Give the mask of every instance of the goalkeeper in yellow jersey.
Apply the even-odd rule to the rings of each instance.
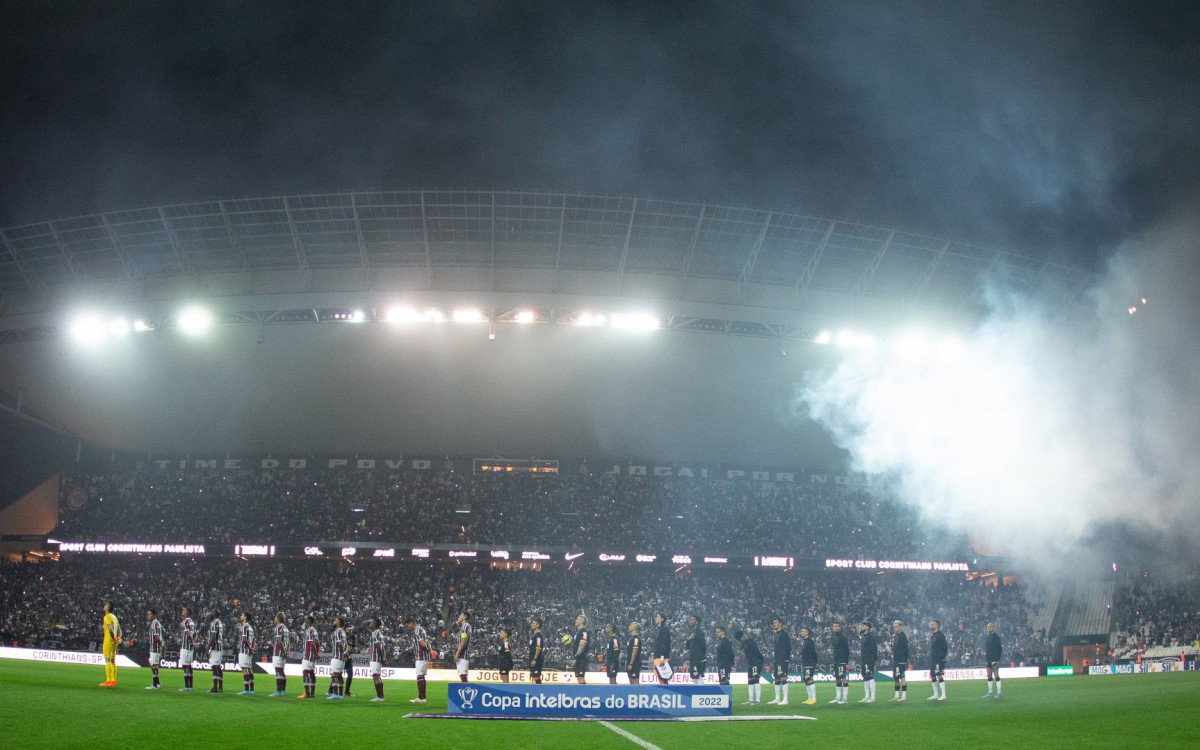
[[[105,681],[99,684],[103,687],[116,687],[116,659],[117,649],[121,639],[121,627],[118,619],[113,611],[112,603],[106,601],[103,605],[103,654],[105,661]]]

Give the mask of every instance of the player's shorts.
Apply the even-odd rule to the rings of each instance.
[[[253,666],[253,655],[246,653],[238,653],[238,666],[243,669],[251,669]]]
[[[896,680],[905,679],[908,665],[905,663],[903,664],[896,664],[893,668],[893,679]]]
[[[673,671],[667,659],[661,659],[655,666],[655,671],[660,679],[669,681]]]
[[[281,656],[272,656],[272,663],[274,667],[281,667],[285,666],[286,661],[285,657]]]
[[[456,665],[458,675],[467,675],[469,672],[469,660],[464,658],[457,660]]]
[[[345,660],[337,659],[330,659],[329,669],[332,674],[339,674],[345,671]]]
[[[988,661],[985,665],[986,669],[994,671],[998,674],[999,665],[999,661]]]
[[[106,641],[103,646],[103,655],[106,660],[111,660],[115,659],[117,648],[116,641]]]
[[[747,680],[747,684],[758,684],[761,677],[761,666],[752,665],[748,667]]]
[[[210,650],[208,657],[209,665],[220,667],[224,666],[224,652],[221,650]]]
[[[149,666],[159,666],[162,660],[162,656],[161,652],[152,652],[148,654],[149,662]]]
[[[945,661],[935,661],[931,663],[931,670],[930,668],[931,677],[939,678],[943,677],[945,669]]]
[[[181,668],[191,666],[194,660],[194,650],[181,650],[179,653],[179,664]]]
[[[782,662],[773,666],[773,677],[776,684],[782,684],[788,682],[789,676],[789,662]]]
[[[615,675],[620,673],[620,666],[617,659],[610,660],[606,660],[605,672],[610,675]]]
[[[720,685],[729,685],[731,669],[730,667],[720,666],[718,669],[718,681]]]
[[[875,679],[876,663],[864,663],[861,667],[860,671],[864,681]]]
[[[802,675],[804,684],[809,685],[813,684],[815,680],[815,674],[816,668],[812,666],[802,667]]]
[[[378,661],[369,662],[368,673],[372,675],[380,675],[382,671],[382,663]]]
[[[415,676],[425,676],[428,671],[428,660],[415,660]]]
[[[302,660],[301,663],[302,669],[307,670],[311,670],[315,669],[315,660]]]
[[[693,665],[689,665],[689,676],[694,681],[703,679],[706,668],[706,662],[700,662],[699,664]]]
[[[841,663],[833,664],[833,674],[836,680],[841,681],[847,678],[849,671],[847,663]]]

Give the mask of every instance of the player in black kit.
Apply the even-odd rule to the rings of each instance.
[[[985,661],[986,675],[988,682],[988,691],[984,698],[993,696],[993,680],[994,682],[994,697],[998,700],[1001,696],[1001,684],[999,672],[999,664],[1002,653],[1002,648],[999,635],[995,631],[995,624],[988,622],[987,627],[988,634],[985,643]]]
[[[719,684],[726,685],[730,684],[730,675],[732,671],[734,662],[734,652],[732,644],[727,636],[727,632],[724,627],[716,626],[716,634],[718,639],[716,654]]]
[[[654,613],[653,620],[658,629],[656,634],[652,656],[659,683],[664,685],[669,683],[672,672],[670,661],[671,638],[669,628],[662,613]]]
[[[503,627],[500,631],[500,641],[498,647],[498,669],[502,683],[508,683],[513,666],[513,661],[511,643],[511,629],[507,627]]]
[[[748,705],[759,705],[761,701],[762,688],[760,680],[764,664],[764,658],[756,642],[741,630],[736,630],[733,637],[742,644],[742,648],[746,658],[748,667],[747,680],[749,694]]]
[[[903,630],[903,626],[901,620],[894,620],[893,625],[892,655],[893,659],[894,696],[891,702],[907,702],[907,689],[906,672],[910,655],[907,637]]]
[[[544,664],[544,637],[541,630],[542,624],[539,618],[531,618],[531,632],[529,644],[529,669],[531,682],[535,684],[542,684],[542,672]]]
[[[931,658],[930,675],[933,688],[933,695],[927,700],[946,700],[946,691],[944,677],[945,664],[948,654],[948,644],[945,635],[940,628],[940,621],[931,619],[930,626],[931,633],[930,642],[930,654]]]
[[[807,696],[805,705],[815,705],[816,699],[815,675],[817,664],[817,653],[815,643],[812,637],[811,630],[807,627],[803,627],[800,632],[801,640],[801,650],[800,659]]]
[[[864,697],[858,702],[865,703],[873,703],[875,699],[875,673],[878,655],[878,645],[869,623],[863,621],[860,625],[861,642],[860,665],[864,688]]]
[[[688,655],[689,674],[693,684],[703,684],[706,667],[706,655],[707,649],[706,638],[703,632],[699,627],[699,619],[694,615],[689,617],[689,632],[685,640],[685,648]]]
[[[775,634],[775,641],[773,659],[773,669],[775,698],[768,703],[776,705],[787,705],[788,697],[788,684],[791,653],[791,641],[790,636],[784,628],[781,618],[775,617],[772,624]]]
[[[849,644],[843,632],[841,623],[834,622],[832,626],[832,635],[831,639],[833,656],[832,666],[835,682],[835,699],[830,703],[839,704],[846,704],[848,700],[849,679],[848,675],[849,653]]]
[[[621,648],[620,640],[615,631],[615,626],[611,623],[605,624],[606,648],[604,655],[604,660],[605,670],[608,676],[610,684],[617,685],[617,679],[621,666],[620,654]]]
[[[630,684],[635,685],[640,684],[640,677],[643,663],[642,644],[640,633],[640,624],[635,621],[628,626],[629,638],[628,643],[626,668]]]

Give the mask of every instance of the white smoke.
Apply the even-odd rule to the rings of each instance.
[[[988,318],[965,340],[953,342],[916,334],[901,335],[872,352],[846,358],[833,372],[816,373],[800,388],[799,401],[851,456],[854,469],[883,476],[928,518],[964,531],[1000,552],[1036,561],[1078,550],[1102,528],[1123,525],[1165,537],[1200,536],[1194,514],[1200,494],[1200,284],[1197,221],[1180,221],[1118,251],[1103,277],[1082,303],[1065,306],[1050,300],[995,295]]]

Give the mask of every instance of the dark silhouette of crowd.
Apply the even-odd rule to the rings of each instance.
[[[62,482],[64,496],[84,490],[87,502],[64,503],[57,538],[71,540],[203,543],[310,543],[318,541],[526,545],[572,548],[610,548],[670,552],[689,550],[758,554],[767,549],[815,557],[925,558],[964,553],[965,539],[921,524],[914,508],[861,489],[823,484],[587,474],[539,476],[481,475],[450,471],[360,471],[346,470],[266,471],[162,470],[154,467],[140,471],[71,476]]]
[[[456,634],[452,624],[460,611],[471,611],[475,632],[473,660],[481,666],[494,662],[499,627],[512,626],[518,644],[527,638],[529,618],[537,616],[545,623],[550,665],[565,665],[569,658],[558,637],[572,631],[575,615],[586,612],[597,636],[610,621],[622,636],[636,619],[649,634],[653,612],[663,612],[680,646],[689,616],[695,615],[707,630],[733,622],[757,639],[771,660],[770,620],[779,615],[795,635],[803,625],[812,628],[825,662],[831,624],[841,620],[853,637],[861,620],[871,621],[884,642],[883,661],[888,664],[887,644],[891,621],[899,618],[912,633],[913,664],[923,664],[929,619],[941,619],[951,643],[951,666],[979,665],[987,621],[996,622],[1005,644],[1005,663],[1038,663],[1048,660],[1051,645],[1031,634],[1029,598],[1021,586],[985,585],[948,574],[890,573],[883,575],[832,572],[806,576],[793,572],[758,570],[695,571],[668,567],[557,566],[538,570],[508,570],[473,564],[403,564],[372,561],[351,565],[342,561],[68,557],[59,562],[0,564],[1,591],[0,635],[6,643],[93,650],[99,640],[100,604],[111,599],[135,648],[143,648],[145,610],[155,608],[171,635],[182,605],[202,614],[216,606],[231,624],[238,610],[251,610],[262,624],[282,610],[294,629],[311,613],[326,633],[334,615],[360,627],[372,616],[384,621],[394,665],[411,663],[411,643],[400,623],[411,615],[434,635],[438,652],[452,653]],[[684,665],[681,651],[676,666]]]
[[[1112,647],[1115,657],[1132,658],[1156,647],[1175,648],[1196,648],[1200,642],[1200,580],[1189,578],[1167,577],[1144,572],[1118,581],[1113,594],[1113,616],[1114,630]]]

